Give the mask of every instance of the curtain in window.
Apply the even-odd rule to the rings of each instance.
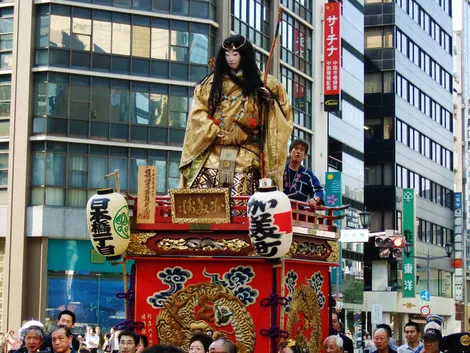
[[[68,185],[72,187],[81,187],[86,188],[87,186],[88,164],[88,160],[87,156],[83,156],[69,155],[69,166]]]

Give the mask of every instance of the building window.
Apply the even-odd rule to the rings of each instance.
[[[395,0],[399,7],[403,9],[410,17],[449,54],[452,55],[452,37],[443,30],[431,16],[414,0]],[[447,5],[441,5],[444,10],[444,7],[447,14],[451,15],[450,0],[434,0],[438,3],[442,4],[446,1]]]
[[[364,185],[370,186],[377,185],[383,185],[383,165],[381,164],[368,164],[366,165],[365,166],[365,180]]]
[[[109,187],[116,188],[115,180],[105,180],[104,176],[118,169],[120,173],[121,182],[120,186],[122,191],[133,194],[137,193],[137,180],[138,166],[152,165],[157,167],[157,176],[156,185],[158,194],[166,194],[169,189],[177,188],[179,181],[179,170],[180,152],[145,149],[139,149],[98,145],[50,142],[38,142],[32,144],[31,193],[31,205],[43,205],[77,207],[85,207],[87,201],[95,192],[96,188]],[[0,183],[1,179],[1,156],[0,158]]]
[[[429,76],[449,92],[452,92],[452,81],[451,74],[449,73],[416,44],[397,28],[397,34],[396,48],[415,64],[420,67],[422,71],[426,72]],[[429,106],[423,104],[423,110],[429,108]]]
[[[44,4],[37,7],[36,16],[36,45],[35,66],[48,65],[117,73],[158,78],[198,82],[208,74],[208,59],[215,54],[215,29],[207,24],[147,17],[114,12],[88,10],[83,8]],[[192,0],[191,6],[200,3]]]
[[[281,4],[285,6],[290,10],[300,17],[305,20],[309,23],[312,23],[312,11],[313,7],[312,4],[313,0],[281,0]]]
[[[142,142],[156,144],[183,145],[187,117],[189,113],[190,99],[193,93],[191,88],[175,85],[151,84],[142,82],[54,73],[35,73],[33,133],[81,137],[99,139]],[[0,134],[2,124],[0,119]]]
[[[0,205],[7,205],[7,196],[8,176],[8,163],[9,153],[8,155],[9,147],[9,142],[0,143]]]
[[[289,95],[289,99],[294,109],[294,123],[305,128],[310,129],[312,128],[312,97],[311,99],[312,82],[303,76],[297,74],[293,71],[281,65],[281,81]]]
[[[0,9],[0,70],[7,69],[11,69],[12,61],[13,37],[13,21],[14,7],[5,7]]]
[[[365,39],[365,49],[382,48],[393,48],[393,27],[370,27],[365,29],[364,35]]]
[[[369,72],[365,74],[365,93],[392,93],[394,85],[394,76],[393,72]]]
[[[429,201],[452,210],[453,191],[450,190],[434,182],[419,174],[399,165],[396,165],[396,186],[400,188],[415,188],[419,196]]]
[[[49,239],[48,244],[48,252],[55,255],[49,257],[47,265],[47,299],[46,320],[48,328],[54,327],[57,323],[58,312],[65,309],[75,312],[77,323],[75,327],[78,333],[84,334],[86,329],[85,325],[80,323],[89,323],[101,327],[104,333],[123,320],[124,301],[116,297],[116,293],[123,291],[124,283],[122,277],[122,266],[113,266],[102,256],[95,251],[89,241],[83,240]],[[127,265],[130,272],[132,261]]]
[[[269,51],[270,42],[270,9],[270,1],[266,0],[250,0],[246,1],[236,0],[232,0],[232,30],[237,33],[243,36],[259,47]]]
[[[283,14],[281,26],[280,40],[281,42],[281,60],[299,70],[309,76],[312,76],[312,31],[311,29],[287,14]]]
[[[397,73],[396,78],[397,85],[395,85],[395,93],[399,96],[418,109],[426,115],[451,132],[453,132],[453,121],[451,113],[440,105],[401,75]],[[399,84],[401,81],[401,87]],[[425,107],[422,106],[424,103]]]

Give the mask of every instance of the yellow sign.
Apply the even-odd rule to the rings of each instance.
[[[229,189],[225,188],[196,188],[194,189],[178,189],[170,190],[170,194],[172,213],[172,219],[173,223],[198,223],[203,224],[230,223],[230,206]]]
[[[156,192],[156,186],[157,170],[155,166],[139,166],[138,171],[138,191],[137,212],[136,222],[144,224],[151,224],[155,222]]]
[[[90,263],[93,264],[104,264],[105,262],[105,256],[103,256],[96,251],[95,249],[91,249],[90,258]]]

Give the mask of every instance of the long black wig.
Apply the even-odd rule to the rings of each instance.
[[[225,75],[226,75],[241,88],[244,96],[254,95],[259,88],[264,86],[260,76],[261,74],[256,62],[254,49],[250,42],[240,35],[233,35],[225,39],[217,54],[214,72],[213,73],[214,76],[209,98],[209,107],[213,114],[224,96],[222,83]],[[231,70],[226,60],[225,54],[228,49],[232,49],[240,53],[241,58],[240,65],[242,72],[242,76],[238,77]]]

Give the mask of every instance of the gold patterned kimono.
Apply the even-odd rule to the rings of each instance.
[[[219,165],[222,148],[231,148],[238,149],[235,161],[235,172],[231,186],[231,195],[251,195],[257,188],[260,164],[260,153],[259,132],[255,125],[260,124],[261,118],[257,101],[253,96],[244,97],[241,88],[237,85],[226,75],[223,81],[223,91],[224,97],[213,116],[210,117],[209,98],[213,77],[211,76],[195,88],[192,108],[188,120],[180,165],[181,183],[181,188],[193,188],[216,187],[222,186],[219,180]],[[270,177],[278,187],[282,188],[282,180],[287,154],[287,146],[293,127],[293,112],[288,100],[288,95],[281,83],[272,76],[268,76],[267,86],[277,98],[277,102],[273,99],[262,109],[270,108],[265,120],[264,161],[265,177]],[[217,136],[221,130],[226,130],[229,134],[223,138]]]

